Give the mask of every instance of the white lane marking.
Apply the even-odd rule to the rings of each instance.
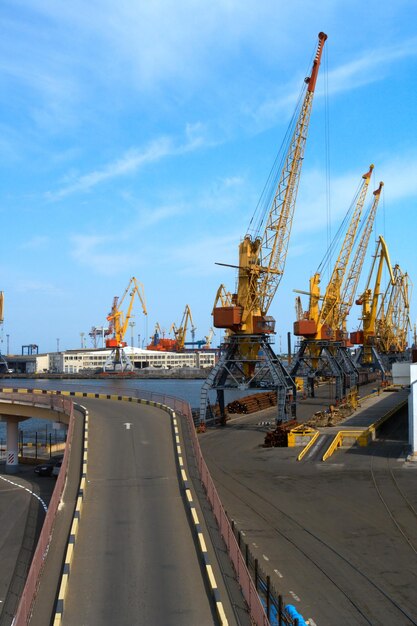
[[[309,626],[317,626],[317,625],[313,619],[312,618],[308,618],[306,621],[307,624],[309,624]]]
[[[0,479],[4,481],[5,482],[24,490],[37,499],[41,504],[46,514],[48,508],[46,504],[41,497],[23,485],[20,484],[12,481],[0,475]]]
[[[265,554],[261,555],[263,556],[264,560],[269,561],[269,559]]]
[[[253,542],[252,545],[256,548],[258,548],[258,545],[257,544]]]
[[[289,592],[290,594],[293,598],[295,600],[298,602],[300,602],[301,601],[298,595],[294,592],[290,590]]]
[[[125,426],[127,430],[129,430],[132,424],[130,423],[124,423]]]
[[[274,569],[274,571],[279,578],[283,578],[283,575],[276,569]]]
[[[241,535],[244,536],[246,536],[246,533],[242,531],[241,530]]]

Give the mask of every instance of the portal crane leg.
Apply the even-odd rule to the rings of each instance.
[[[359,373],[358,369],[347,348],[343,346],[339,346],[336,351],[336,359],[344,373],[346,374],[346,377],[349,381],[349,388],[357,387],[359,380]],[[344,392],[346,391],[344,388]]]
[[[336,401],[340,401],[344,396],[346,392],[345,388],[344,375],[343,371],[340,365],[337,361],[335,357],[330,351],[327,347],[323,347],[322,354],[329,366],[333,377],[335,378],[335,397]]]
[[[325,342],[320,342],[303,340],[294,361],[291,371],[291,375],[294,379],[297,376],[302,377],[304,382],[304,389],[307,394],[311,385],[311,378],[321,376],[327,378],[334,378],[335,384],[335,400],[339,401],[345,396],[345,373],[342,367],[330,349],[330,345]]]
[[[200,423],[205,423],[209,398],[209,390],[216,390],[221,414],[221,422],[225,423],[224,390],[243,390],[248,389],[273,390],[277,392],[277,421],[288,421],[295,412],[296,388],[294,381],[271,348],[268,335],[240,335],[236,334],[230,336],[227,342],[222,346],[219,360],[210,373],[202,387],[200,398]],[[258,350],[254,351],[258,356],[249,362],[246,355],[248,342],[252,344],[257,344]],[[244,373],[248,371],[253,373],[249,376]]]
[[[106,360],[104,367],[104,371],[110,370],[117,371],[133,371],[134,367],[130,359],[123,349],[124,348],[114,348]]]
[[[371,369],[380,369],[382,376],[382,380],[386,380],[387,376],[387,369],[384,364],[382,357],[373,345],[366,351],[371,355],[364,359],[365,350],[364,352],[364,346],[360,346],[355,355],[354,360],[356,367],[363,367]]]

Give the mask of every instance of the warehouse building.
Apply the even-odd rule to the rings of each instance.
[[[38,373],[60,373],[67,374],[90,373],[103,371],[106,362],[111,354],[111,349],[79,349],[45,354],[12,355],[7,358],[8,367],[17,373],[33,374]],[[215,350],[210,350],[179,352],[170,352],[154,351],[137,348],[125,347],[125,352],[135,369],[153,368],[172,369],[188,367],[189,368],[212,368],[215,363]]]

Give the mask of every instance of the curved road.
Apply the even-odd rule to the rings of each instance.
[[[115,626],[162,624],[166,626],[202,626],[217,624],[212,604],[206,589],[193,537],[179,486],[173,443],[171,417],[165,412],[150,406],[98,400],[82,400],[90,414],[89,427],[88,483],[74,555],[63,620],[64,626]]]

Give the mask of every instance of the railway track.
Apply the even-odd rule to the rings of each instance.
[[[401,488],[396,478],[392,467],[391,456],[386,456],[386,468],[381,471],[377,477],[374,465],[375,457],[373,454],[371,460],[370,469],[372,481],[379,498],[392,522],[399,533],[415,555],[417,557],[417,511],[405,494]]]
[[[216,471],[216,484],[231,494],[248,508],[255,517],[262,519],[275,535],[285,542],[310,563],[314,570],[324,576],[330,586],[342,595],[359,621],[349,623],[368,624],[372,625],[397,623],[406,626],[410,624],[417,626],[417,616],[413,615],[357,564],[328,541],[311,530],[308,526],[276,504],[253,489],[235,475],[211,461],[211,467]],[[379,605],[379,614],[387,614],[387,621],[381,621],[369,612],[368,601],[370,594]],[[225,480],[219,479],[219,475],[223,475]]]

